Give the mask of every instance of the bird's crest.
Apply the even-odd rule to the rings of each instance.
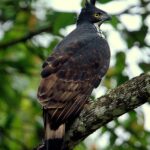
[[[85,5],[86,7],[90,5],[94,5],[95,7],[96,0],[90,0],[90,2],[87,0],[85,0]]]

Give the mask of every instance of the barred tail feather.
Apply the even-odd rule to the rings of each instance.
[[[51,128],[51,127],[48,120],[47,121],[48,117],[45,122],[45,144],[46,150],[61,150],[63,146],[63,139],[65,131],[65,124],[60,125],[56,130],[52,129]]]

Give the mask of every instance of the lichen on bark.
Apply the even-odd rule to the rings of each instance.
[[[149,73],[145,73],[128,81],[114,89],[111,90],[103,96],[97,99],[97,101],[92,101],[87,105],[85,107],[81,113],[80,114],[80,115],[74,122],[67,130],[65,138],[65,150],[70,150],[77,144],[82,140],[92,133],[97,129],[109,122],[129,111],[134,109],[150,100],[150,75]]]

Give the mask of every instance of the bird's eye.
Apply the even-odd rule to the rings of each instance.
[[[95,12],[94,17],[99,18],[100,16],[100,14],[98,13],[96,13]]]

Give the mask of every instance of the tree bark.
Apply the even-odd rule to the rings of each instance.
[[[128,81],[114,89],[110,90],[107,94],[99,98],[95,101],[91,101],[90,103],[86,105],[84,109],[80,114],[80,115],[74,122],[69,129],[68,128],[66,133],[65,140],[65,146],[66,144],[65,150],[70,150],[81,141],[96,130],[103,126],[109,122],[126,113],[149,101],[150,101],[150,73],[146,73],[148,74],[143,74]]]

